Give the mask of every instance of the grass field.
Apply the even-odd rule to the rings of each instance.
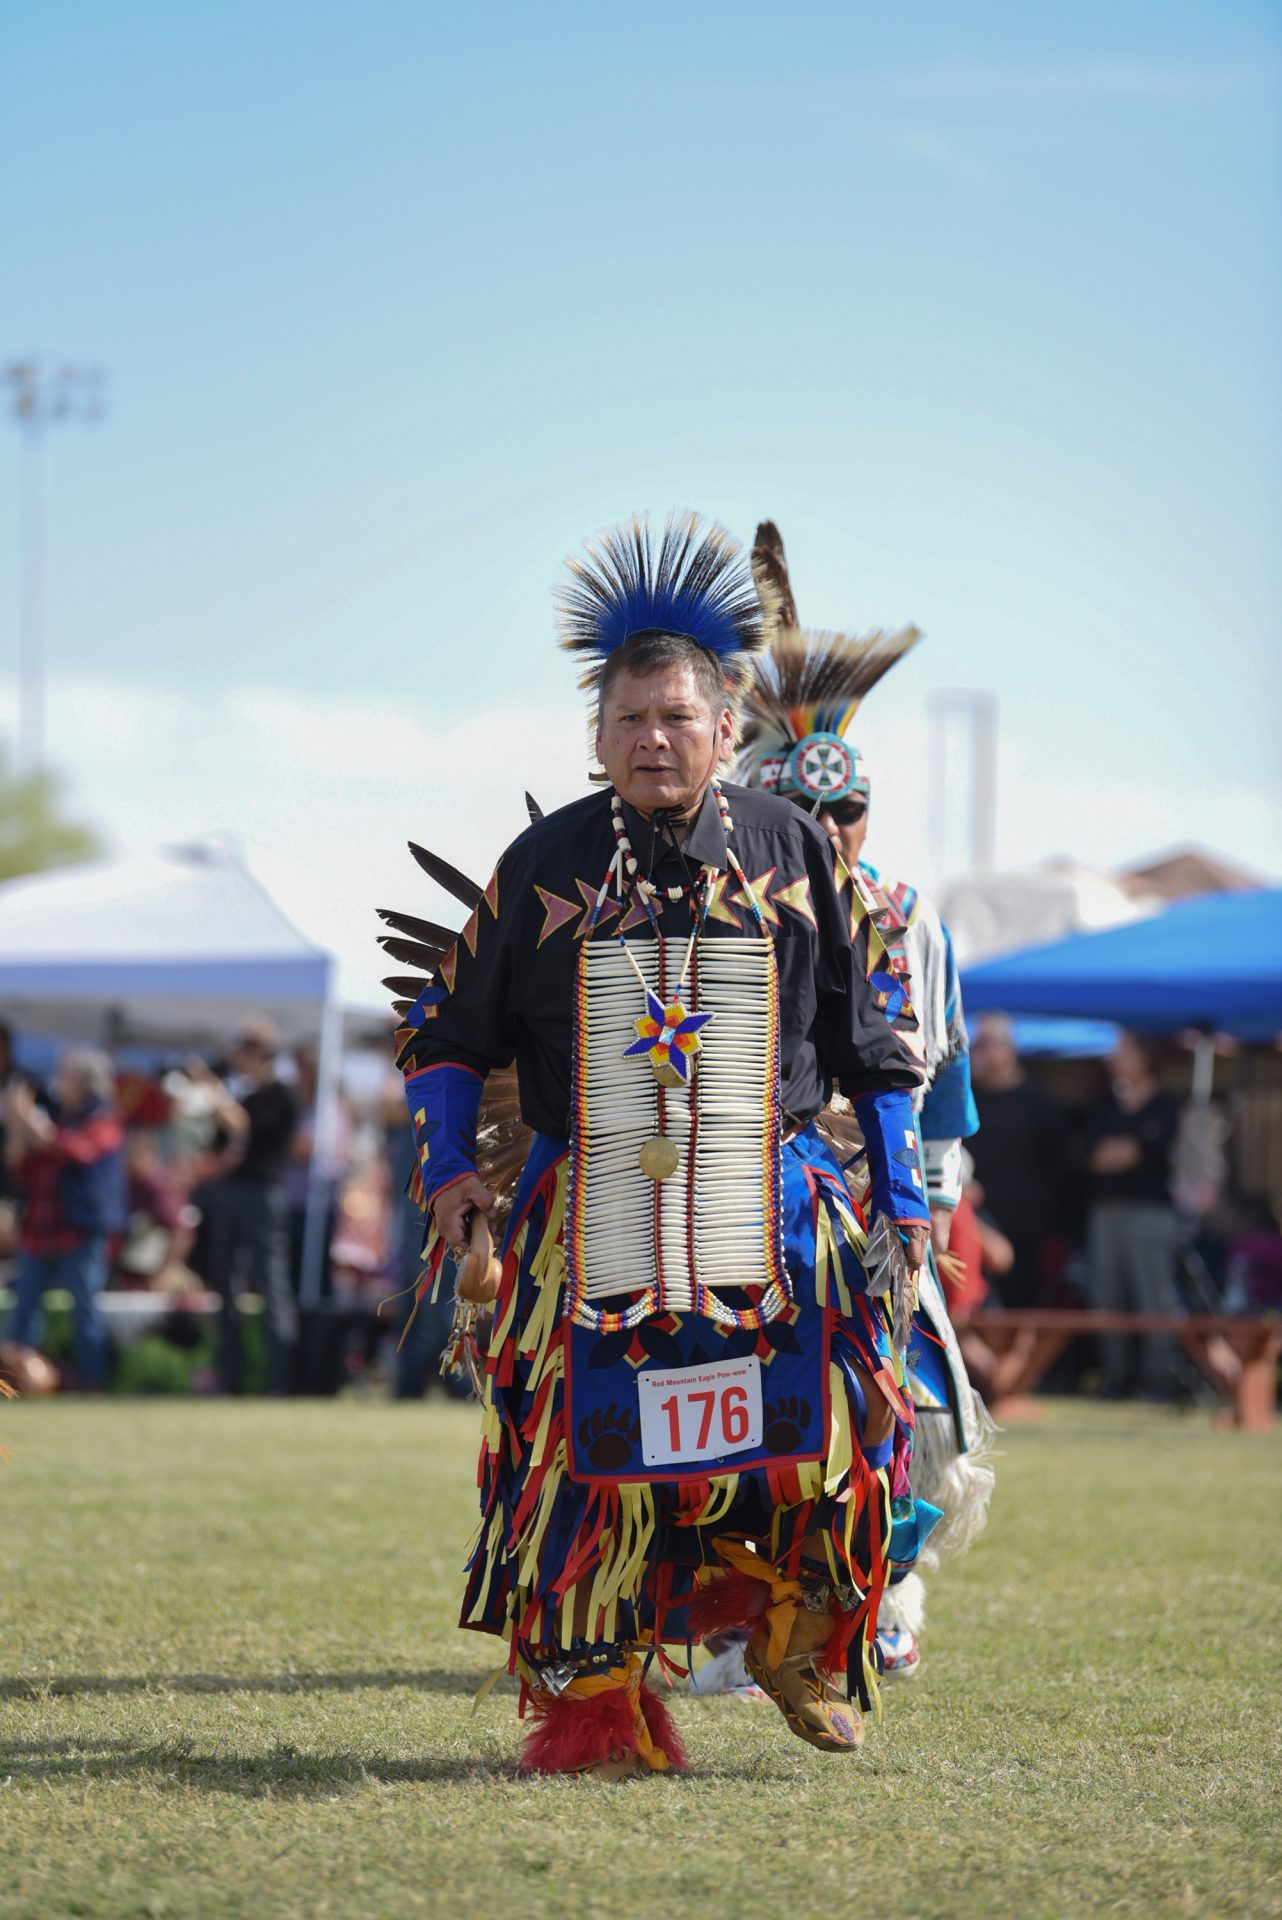
[[[152,1402],[26,1403],[0,1412],[13,1460],[0,1470],[4,1738],[0,1762],[0,1914],[30,1916],[279,1916],[540,1915],[817,1916],[1282,1914],[1279,1750],[1282,1442],[1213,1432],[1205,1417],[1053,1406],[1042,1425],[1005,1436],[992,1524],[977,1550],[934,1583],[926,1670],[887,1695],[886,1719],[861,1758],[818,1755],[791,1737],[772,1707],[725,1700],[677,1702],[692,1757],[690,1774],[615,1785],[516,1779],[514,1697],[500,1690],[472,1711],[497,1643],[452,1627],[473,1500],[474,1414],[457,1406]]]

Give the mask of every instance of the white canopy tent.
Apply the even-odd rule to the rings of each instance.
[[[1115,877],[1066,860],[1026,871],[1002,874],[972,873],[947,884],[935,898],[950,933],[959,965],[968,966],[1013,951],[1044,945],[1076,932],[1093,932],[1146,918],[1164,903],[1159,898],[1134,895]]]
[[[374,980],[298,928],[242,853],[217,841],[122,857],[10,881],[0,887],[0,1015],[22,1030],[116,1047],[129,1044],[199,1048],[222,1044],[250,1014],[270,1017],[285,1041],[311,1040],[317,1047],[317,1139],[329,1137],[343,1036],[371,1039],[391,1033],[389,998]],[[303,1264],[303,1302],[320,1297],[324,1224],[324,1173],[320,1154],[312,1155]],[[369,955],[376,954],[371,918]]]
[[[296,924],[243,854],[216,843],[200,843],[65,868],[0,884],[0,1005],[18,1026],[94,1042],[197,1045],[223,1042],[237,1023],[256,1011],[273,1019],[285,1039],[316,1037],[320,1008],[334,1002],[359,1033],[389,1030],[389,998],[373,976],[377,953],[370,916],[370,978],[366,978]]]

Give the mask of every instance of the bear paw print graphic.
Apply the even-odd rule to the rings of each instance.
[[[811,1419],[811,1410],[808,1401],[794,1396],[784,1396],[778,1403],[765,1405],[763,1443],[774,1454],[789,1454],[800,1448],[804,1435],[804,1429]]]
[[[613,1404],[607,1408],[595,1410],[580,1423],[577,1431],[579,1450],[591,1468],[604,1472],[618,1471],[627,1466],[640,1442],[641,1434],[639,1421],[633,1412]]]

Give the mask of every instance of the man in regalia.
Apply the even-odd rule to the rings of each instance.
[[[908,883],[891,879],[864,857],[871,802],[870,773],[850,733],[865,696],[921,637],[915,626],[857,636],[801,627],[780,531],[767,520],[757,527],[751,561],[760,584],[779,606],[770,648],[757,655],[744,699],[738,772],[746,784],[777,794],[812,815],[827,834],[844,868],[841,893],[856,915],[871,912],[889,954],[888,971],[914,1012],[925,1073],[914,1097],[935,1251],[947,1253],[953,1211],[961,1197],[962,1140],[978,1129],[958,974],[947,929],[929,901]],[[911,1487],[941,1509],[944,1517],[921,1560],[924,1567],[969,1544],[984,1523],[994,1475],[981,1461],[991,1426],[971,1387],[935,1270],[922,1275],[919,1329],[909,1349],[909,1376],[916,1410]],[[881,1669],[888,1675],[912,1674],[920,1662],[918,1638],[924,1618],[924,1588],[912,1566],[895,1566],[881,1614],[878,1642]],[[730,1660],[725,1681],[738,1677]]]
[[[508,1637],[530,1719],[521,1765],[535,1770],[619,1774],[684,1764],[677,1728],[644,1677],[652,1658],[718,1630],[746,1630],[748,1668],[798,1736],[830,1752],[856,1749],[875,1680],[877,1610],[892,1555],[900,1565],[927,1518],[890,1492],[907,1456],[913,1417],[900,1350],[930,1227],[911,1099],[921,1074],[907,999],[877,990],[879,933],[838,897],[831,847],[817,823],[787,802],[718,781],[733,748],[737,698],[772,620],[740,551],[720,529],[684,515],[653,538],[644,520],[601,538],[572,567],[560,601],[562,644],[584,658],[606,787],[538,821],[506,850],[460,934],[406,1010],[399,1046],[428,1214],[425,1287],[450,1251],[466,1250],[494,1197],[477,1173],[477,1125],[486,1081],[515,1064],[522,1117],[534,1134],[505,1229],[493,1321],[484,1352],[480,1531],[468,1573],[461,1623]],[[861,1213],[813,1123],[836,1083],[856,1108],[868,1148],[872,1185]]]

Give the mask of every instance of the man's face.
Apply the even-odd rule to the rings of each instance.
[[[1123,1033],[1117,1040],[1110,1058],[1110,1070],[1113,1081],[1126,1084],[1144,1083],[1149,1078],[1149,1063],[1146,1055],[1129,1034]]]
[[[981,1088],[990,1085],[999,1087],[1013,1076],[1017,1077],[1020,1071],[1018,1054],[1005,1022],[982,1019],[971,1046],[972,1076]]]
[[[81,1075],[74,1067],[66,1063],[60,1063],[54,1075],[53,1090],[60,1112],[73,1115],[80,1113],[88,1103],[88,1093]]]
[[[853,871],[858,862],[868,829],[868,807],[866,798],[859,795],[852,795],[833,806],[823,808],[818,815],[819,823],[842,856],[847,868]]]
[[[256,1080],[262,1077],[270,1057],[266,1046],[255,1036],[244,1036],[236,1043],[230,1055],[230,1064],[234,1072],[248,1079]]]
[[[150,1173],[156,1164],[156,1155],[154,1138],[150,1133],[141,1129],[133,1129],[128,1133],[126,1141],[126,1163],[129,1171],[135,1173]]]
[[[714,713],[689,664],[675,664],[643,676],[622,668],[614,677],[603,705],[596,740],[596,753],[621,798],[646,815],[659,809],[686,811],[698,802],[720,763],[733,749],[733,725],[728,711]]]

